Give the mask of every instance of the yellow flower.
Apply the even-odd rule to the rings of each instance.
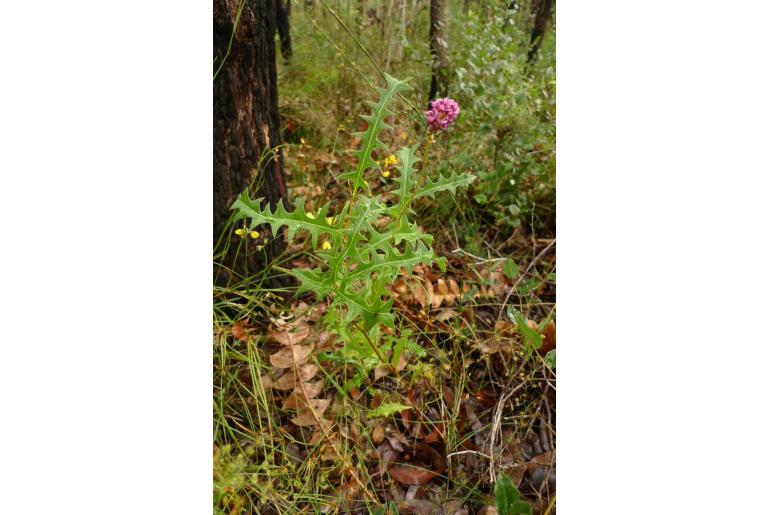
[[[315,215],[311,212],[307,212],[306,215],[309,219],[313,220],[315,219]]]
[[[322,245],[322,249],[325,250],[327,250],[331,249],[332,246],[330,242],[328,241],[324,241]]]
[[[257,239],[259,237],[259,233],[256,231],[251,231],[249,234],[252,239]]]
[[[332,225],[334,222],[334,218],[332,217],[326,217],[326,220],[327,224]]]
[[[246,233],[246,232],[243,228],[239,228],[234,231],[237,236],[244,237]]]
[[[386,170],[382,172],[382,176],[386,178],[389,177],[390,173],[390,172]]]
[[[384,162],[386,166],[391,166],[396,164],[398,160],[397,159],[394,155],[391,154],[391,155],[386,158]]]

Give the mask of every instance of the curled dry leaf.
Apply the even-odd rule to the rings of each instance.
[[[324,385],[324,381],[325,380],[321,379],[315,382],[306,382],[301,385],[302,386],[298,385],[295,389],[295,394],[308,396],[306,398],[313,398],[319,395]]]
[[[318,424],[318,420],[321,418],[328,407],[331,401],[330,399],[310,399],[309,405],[300,407],[297,415],[290,420],[298,426],[314,426]]]
[[[391,477],[400,483],[406,485],[424,485],[434,478],[440,475],[436,472],[411,465],[397,464],[393,464],[389,466],[388,471]]]
[[[443,309],[436,315],[435,320],[438,322],[443,322],[455,318],[459,317],[459,313],[453,309]]]
[[[316,382],[306,382],[296,386],[293,392],[283,401],[282,408],[285,409],[295,409],[307,405],[306,399],[312,399],[320,394],[324,383],[323,379]]]
[[[279,390],[293,390],[297,385],[297,381],[302,382],[306,382],[316,375],[319,369],[316,365],[310,364],[306,364],[298,367],[298,376],[296,379],[294,369],[289,369],[280,377],[274,381],[272,381],[272,387]]]
[[[439,475],[446,470],[446,461],[437,451],[427,444],[419,444],[414,447],[414,454],[412,458],[416,465],[398,464],[394,464],[390,466],[388,470],[391,476],[400,483],[406,485],[423,485]]]
[[[277,368],[290,368],[295,364],[300,365],[305,363],[312,349],[310,346],[292,345],[269,356],[270,363]]]
[[[270,336],[281,344],[286,346],[295,345],[299,343],[308,337],[310,333],[310,328],[306,325],[302,324],[294,328],[284,328],[278,331],[270,332]]]
[[[375,445],[379,445],[384,440],[385,436],[385,432],[384,428],[380,425],[376,425],[372,431],[372,440]]]
[[[552,319],[546,326],[543,331],[543,342],[540,349],[538,349],[538,352],[543,355],[556,348],[556,329],[555,324]]]
[[[391,367],[384,365],[379,365],[375,367],[374,374],[374,381],[378,381],[378,380],[391,374]]]
[[[248,321],[239,321],[234,323],[231,327],[231,333],[233,337],[240,341],[245,342],[248,340]]]

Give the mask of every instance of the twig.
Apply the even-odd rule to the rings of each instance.
[[[458,248],[452,251],[453,254],[462,254],[469,257],[473,258],[480,262],[479,264],[490,263],[502,261],[505,261],[506,258],[495,258],[485,259],[468,252],[461,248]]]
[[[500,430],[503,408],[508,399],[517,391],[523,387],[527,382],[521,382],[521,383],[508,392],[500,398],[495,409],[490,435],[489,450],[490,455],[489,457],[490,461],[489,468],[490,482],[494,484],[496,479],[494,467],[494,449],[497,434]]]
[[[481,456],[492,461],[493,457],[484,453],[478,451],[472,450],[465,450],[463,451],[459,451],[453,452],[451,453],[446,456],[447,459],[453,456],[465,454],[476,454]]]

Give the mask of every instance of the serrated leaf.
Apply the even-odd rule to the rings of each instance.
[[[361,137],[362,147],[353,153],[358,159],[359,163],[356,170],[344,173],[338,176],[350,181],[354,192],[364,189],[368,191],[369,187],[364,178],[365,171],[371,168],[376,168],[377,164],[371,153],[378,148],[387,150],[387,146],[378,139],[379,133],[384,129],[389,127],[384,121],[387,116],[394,114],[389,108],[390,103],[398,92],[411,89],[408,85],[385,73],[387,84],[386,88],[376,88],[379,96],[378,102],[366,101],[372,108],[372,115],[360,115],[368,124],[367,130],[362,133],[355,133]]]
[[[409,409],[413,408],[399,403],[384,403],[372,410],[367,413],[367,418],[385,417],[390,416],[394,414]]]
[[[298,268],[291,270],[291,274],[298,278],[300,283],[298,294],[308,291],[312,291],[320,298],[333,290],[333,285],[330,277],[319,269],[314,269],[310,270]]]
[[[421,187],[416,194],[414,198],[419,198],[427,196],[434,198],[435,194],[442,191],[450,191],[454,193],[457,187],[465,187],[472,183],[477,177],[466,173],[457,173],[453,172],[446,176],[440,175],[433,181],[427,178],[426,184]]]
[[[370,262],[366,263],[347,275],[347,280],[350,281],[365,275],[376,273],[380,276],[396,277],[403,266],[410,272],[417,265],[422,263],[430,264],[434,256],[432,251],[427,248],[423,243],[418,241],[414,250],[408,247],[400,254],[396,248],[387,248],[384,254],[376,254]],[[382,294],[386,294],[384,288]]]
[[[294,210],[290,212],[286,211],[283,204],[279,202],[273,212],[268,205],[262,208],[263,199],[251,200],[248,195],[248,191],[244,191],[236,200],[231,209],[237,210],[236,219],[251,218],[250,228],[254,228],[259,225],[265,223],[269,224],[274,235],[278,234],[279,229],[283,226],[287,226],[287,238],[291,241],[298,230],[307,230],[311,235],[313,246],[317,247],[320,235],[326,235],[334,242],[338,242],[343,234],[340,228],[329,223],[326,219],[330,204],[328,202],[319,209],[317,214],[309,214],[305,212],[303,199],[299,198],[294,201]]]
[[[411,197],[414,186],[416,182],[414,175],[415,174],[414,165],[421,160],[414,154],[419,145],[415,145],[410,147],[404,147],[397,151],[396,155],[399,159],[400,164],[396,166],[400,173],[399,177],[396,180],[398,187],[394,192],[399,199],[398,205],[394,207],[398,213],[404,210],[408,209],[407,203]]]

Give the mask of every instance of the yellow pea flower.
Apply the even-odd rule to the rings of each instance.
[[[249,234],[252,239],[257,239],[259,237],[259,233],[256,231],[251,231]]]
[[[246,233],[246,232],[243,228],[239,228],[234,231],[237,236],[244,237]]]
[[[315,219],[315,215],[311,212],[307,212],[306,215],[309,219],[313,220]]]
[[[382,176],[386,178],[389,177],[390,173],[388,170],[386,170],[382,172]]]
[[[328,250],[332,248],[332,246],[330,242],[328,241],[324,241],[322,245],[322,249],[324,250]]]
[[[332,225],[334,222],[334,218],[332,217],[326,217],[326,220],[327,224]]]

